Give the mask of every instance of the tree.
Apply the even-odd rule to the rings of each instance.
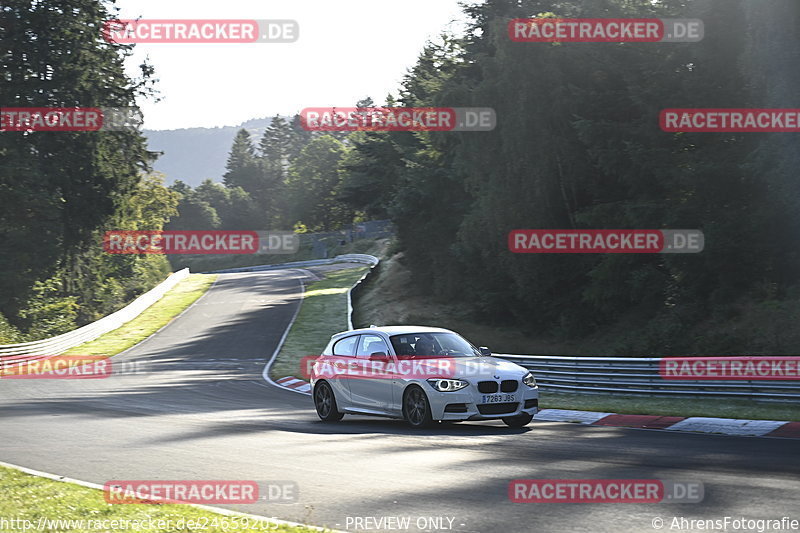
[[[264,133],[259,143],[259,158],[261,173],[261,183],[254,197],[260,208],[270,214],[270,221],[274,224],[279,222],[285,214],[285,189],[296,133],[290,124],[283,118],[276,115]]]
[[[172,231],[189,231],[216,230],[222,224],[217,211],[208,200],[208,195],[203,196],[179,180],[170,188],[179,195],[179,203],[177,207],[178,216],[170,220],[165,229]]]
[[[135,193],[140,172],[147,170],[152,160],[141,133],[136,131],[62,132],[3,133],[0,138],[0,232],[0,309],[13,323],[31,293],[33,285],[63,269],[62,282],[58,289],[64,295],[73,290],[81,277],[91,278],[93,272],[85,269],[80,256],[97,245],[96,234]],[[6,107],[136,107],[136,96],[150,96],[152,67],[141,65],[141,78],[133,79],[126,74],[123,62],[133,49],[129,46],[106,42],[101,35],[102,24],[114,16],[101,0],[55,0],[44,2],[7,0],[0,11],[0,28],[4,50],[0,62],[5,81],[0,86],[0,101]]]
[[[226,172],[223,176],[223,183],[229,187],[241,187],[248,191],[253,191],[258,190],[260,179],[260,174],[250,134],[246,129],[240,129],[236,135],[228,158],[226,164]]]
[[[352,151],[343,158],[340,200],[373,214],[388,213],[396,224],[401,248],[417,281],[434,295],[471,304],[483,321],[501,320],[533,333],[576,338],[616,325],[624,331],[638,331],[615,345],[617,349],[664,354],[691,350],[706,332],[692,329],[709,316],[731,317],[749,294],[788,295],[797,290],[800,255],[793,244],[800,235],[800,186],[794,176],[800,151],[785,134],[665,133],[657,125],[659,110],[669,107],[791,107],[798,74],[786,66],[796,64],[796,28],[800,13],[796,3],[780,0],[767,8],[740,1],[565,0],[557,3],[541,0],[490,0],[464,8],[472,20],[463,39],[446,38],[427,45],[402,84],[398,99],[403,106],[494,107],[499,122],[492,132],[393,132],[350,136]],[[507,20],[552,12],[553,16],[584,18],[631,17],[700,18],[706,23],[702,42],[656,46],[645,43],[514,43],[507,38]],[[516,228],[701,228],[706,234],[706,250],[700,254],[550,254],[514,255],[506,249],[506,235]]]
[[[263,207],[257,207],[255,202],[249,193],[240,187],[225,187],[206,178],[194,191],[196,199],[205,202],[217,212],[220,221],[218,229],[225,230],[258,230],[263,220]]]
[[[345,152],[343,144],[331,136],[321,135],[313,139],[299,154],[290,167],[287,185],[290,210],[289,215],[293,221],[302,221],[311,231],[326,231],[338,229],[341,225],[352,221],[352,211],[345,209],[337,199],[337,191],[340,180],[338,166]]]

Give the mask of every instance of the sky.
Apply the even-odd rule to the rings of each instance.
[[[130,75],[138,75],[138,66],[145,57],[155,69],[161,101],[143,100],[138,103],[145,116],[144,128],[157,130],[196,127],[234,126],[253,118],[293,114],[306,107],[351,107],[360,99],[370,95],[378,104],[384,103],[387,93],[396,94],[402,77],[414,64],[426,41],[437,37],[445,30],[459,31],[463,26],[464,16],[456,0],[404,0],[400,2],[375,0],[117,0],[121,19],[293,19],[299,23],[299,39],[293,43],[216,44],[137,44],[126,65]]]

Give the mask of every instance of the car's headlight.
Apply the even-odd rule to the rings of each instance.
[[[455,379],[428,379],[427,381],[432,387],[438,391],[443,392],[451,392],[455,391],[460,390],[468,386],[469,383],[467,381]]]
[[[533,374],[529,372],[529,373],[524,376],[522,380],[523,383],[529,387],[533,388],[537,387],[535,379]]]

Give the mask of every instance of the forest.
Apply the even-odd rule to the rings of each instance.
[[[170,267],[163,256],[105,256],[96,244],[105,229],[294,229],[298,231],[331,231],[358,220],[391,219],[398,231],[394,250],[401,252],[419,290],[437,300],[469,304],[479,320],[564,339],[614,334],[615,341],[599,344],[607,351],[626,355],[797,353],[800,342],[795,326],[800,315],[800,182],[800,146],[794,133],[667,133],[659,127],[659,113],[666,108],[799,108],[800,54],[796,44],[800,5],[791,0],[763,3],[744,0],[489,0],[464,8],[470,23],[464,34],[445,34],[427,43],[397,89],[378,104],[366,96],[355,106],[446,107],[492,107],[498,121],[494,131],[309,132],[300,126],[297,116],[275,117],[260,140],[241,130],[232,144],[223,183],[208,180],[193,188],[179,181],[168,187],[148,171],[153,157],[137,132],[63,133],[0,134],[0,240],[0,343],[26,340],[59,333],[102,316],[162,279]],[[129,106],[152,91],[156,75],[148,65],[142,65],[140,79],[127,79],[121,65],[131,46],[105,43],[94,31],[109,14],[106,1],[76,0],[38,3],[10,0],[2,13],[6,36],[28,33],[58,40],[58,46],[16,44],[0,59],[6,78],[0,89],[0,101],[18,106]],[[512,229],[701,229],[706,247],[700,254],[512,254],[506,244]],[[535,16],[574,18],[697,18],[704,22],[704,40],[684,43],[538,43],[513,41],[508,34],[509,20]]]

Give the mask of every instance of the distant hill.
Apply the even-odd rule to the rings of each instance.
[[[241,128],[247,129],[256,144],[271,122],[271,118],[259,118],[247,121],[237,126],[230,126],[211,128],[190,128],[170,130],[144,130],[143,132],[148,141],[149,150],[164,153],[154,164],[154,170],[165,174],[167,185],[180,180],[192,186],[198,185],[207,178],[220,182],[225,171],[225,164],[236,133]]]

